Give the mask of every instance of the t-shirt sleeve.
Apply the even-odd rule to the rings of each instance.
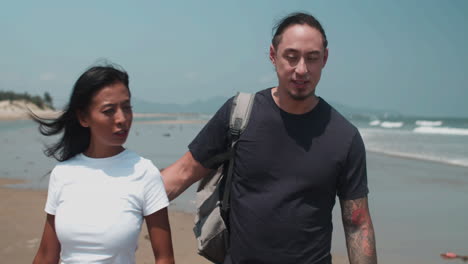
[[[60,190],[59,184],[58,180],[56,176],[55,167],[50,174],[49,181],[47,199],[45,207],[45,212],[51,215],[55,215],[58,204],[58,194]]]
[[[149,161],[149,167],[145,179],[143,183],[144,184],[143,188],[144,192],[143,196],[144,200],[143,205],[143,215],[146,216],[158,211],[163,208],[167,207],[169,204],[169,202],[164,186],[160,172],[153,164],[153,163]]]
[[[229,139],[229,119],[233,98],[231,98],[222,106],[188,146],[189,149],[195,160],[199,161],[205,168],[216,169],[220,164],[208,164],[207,161],[214,156],[224,152],[227,150]]]
[[[345,200],[352,200],[365,197],[368,193],[367,178],[366,159],[366,155],[364,143],[361,136],[358,131],[356,131],[349,149],[346,161],[339,181],[338,190],[337,194],[340,199]]]

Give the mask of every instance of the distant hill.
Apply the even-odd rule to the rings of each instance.
[[[225,102],[229,98],[225,97],[217,96],[202,100],[197,100],[191,103],[187,104],[161,103],[150,102],[142,99],[136,98],[132,98],[133,111],[136,113],[196,113],[211,114],[216,112]]]
[[[137,98],[133,98],[132,101],[133,108],[135,113],[193,113],[214,114],[229,98],[227,97],[217,96],[201,100],[197,100],[191,103],[187,104],[154,103]],[[328,102],[345,116],[354,119],[372,119],[376,117],[398,117],[402,115],[397,112],[389,110],[378,110],[355,107],[333,102]]]

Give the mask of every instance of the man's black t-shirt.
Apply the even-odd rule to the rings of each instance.
[[[280,109],[273,100],[270,88],[257,93],[248,126],[239,139],[235,159],[235,165],[232,185],[230,223],[231,232],[230,257],[224,263],[269,263],[331,263],[332,210],[336,195],[345,200],[365,197],[368,194],[364,145],[358,130],[332,107],[322,99],[312,111],[300,115],[290,114]],[[218,111],[188,147],[196,160],[203,164],[211,157],[226,150],[229,132],[229,116],[231,109],[232,97]]]

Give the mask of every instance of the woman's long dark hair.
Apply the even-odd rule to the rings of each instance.
[[[90,141],[90,129],[81,126],[78,117],[78,113],[86,113],[93,97],[99,90],[107,86],[117,83],[122,83],[129,89],[129,81],[128,74],[122,69],[117,69],[115,66],[107,65],[105,66],[99,66],[91,67],[81,75],[74,85],[70,100],[64,112],[57,119],[47,119],[41,118],[33,113],[30,114],[31,118],[39,124],[39,130],[42,135],[49,136],[58,134],[63,131],[63,134],[59,141],[47,147],[44,152],[46,156],[53,157],[59,161],[65,161],[76,155],[85,151],[89,145]]]

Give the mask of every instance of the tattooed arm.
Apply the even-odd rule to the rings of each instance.
[[[374,230],[369,211],[367,197],[351,200],[340,200],[342,216],[348,254],[350,264],[376,264],[377,261]]]

